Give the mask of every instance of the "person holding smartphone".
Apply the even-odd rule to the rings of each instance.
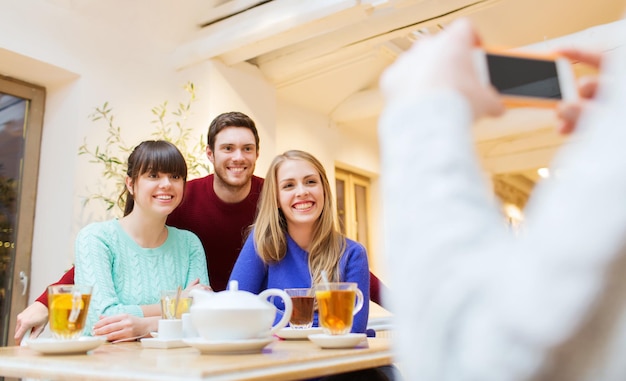
[[[496,117],[503,112],[503,101],[495,89],[481,83],[472,61],[472,53],[481,41],[469,21],[459,19],[438,35],[420,40],[383,73],[380,84],[387,101],[379,125],[381,151],[385,250],[390,257],[391,302],[395,315],[394,349],[404,377],[409,380],[594,380],[626,380],[626,310],[626,207],[623,202],[626,191],[626,128],[622,128],[626,115],[626,50],[620,49],[604,69],[592,107],[581,108],[579,103],[558,105],[562,131],[573,131],[575,138],[563,147],[553,164],[559,175],[537,186],[526,209],[523,235],[508,231],[490,190],[486,185],[475,153],[471,130],[472,122],[484,116]],[[596,55],[589,55],[587,62],[600,64]]]

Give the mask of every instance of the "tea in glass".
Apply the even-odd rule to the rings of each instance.
[[[295,329],[304,329],[311,328],[313,322],[315,299],[315,297],[312,289],[308,288],[289,288],[284,290],[291,299],[293,308],[289,326]]]
[[[363,307],[363,294],[358,288],[356,283],[348,282],[338,282],[336,283],[326,283],[316,286],[316,297],[318,305],[320,325],[326,334],[337,335],[341,335],[350,333],[353,322],[353,316]]]
[[[89,307],[92,289],[92,286],[68,285],[54,285],[48,287],[48,299],[49,319],[50,329],[54,337],[60,339],[73,339],[82,335],[84,329]]]
[[[178,302],[178,306],[176,306],[176,300],[177,290],[165,290],[161,292],[161,319],[181,319],[183,313],[187,313],[192,303],[192,297],[179,297]]]

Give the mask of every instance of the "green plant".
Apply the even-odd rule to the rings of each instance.
[[[86,197],[84,203],[85,205],[91,201],[99,201],[104,203],[107,211],[111,211],[117,203],[117,197],[124,185],[124,175],[127,158],[134,147],[125,143],[122,134],[122,129],[117,123],[109,103],[105,102],[101,107],[96,107],[94,112],[88,116],[93,122],[104,121],[107,127],[107,137],[104,143],[91,148],[85,140],[79,148],[78,154],[89,156],[89,162],[99,165],[102,169],[102,177],[105,182],[115,181],[115,188],[107,187],[105,183],[99,190]],[[192,136],[193,130],[184,125],[191,113],[191,106],[196,100],[195,88],[193,83],[189,82],[182,87],[188,95],[186,102],[179,102],[177,108],[173,112],[168,113],[168,101],[152,108],[151,113],[156,118],[149,122],[156,127],[150,137],[169,141],[176,145],[184,155],[188,166],[188,178],[196,178],[207,174],[211,171],[204,157],[205,147],[202,134],[196,141]]]

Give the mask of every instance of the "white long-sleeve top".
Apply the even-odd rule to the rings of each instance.
[[[474,151],[471,133],[472,115],[468,103],[460,94],[450,91],[391,100],[380,119],[379,135],[381,144],[385,250],[390,258],[392,307],[396,320],[395,348],[400,366],[407,380],[445,381],[450,380],[498,381],[517,380],[626,380],[626,250],[626,48],[604,69],[609,75],[595,107],[583,116],[573,137],[558,155],[552,167],[557,169],[558,177],[542,183],[536,188],[527,207],[523,232],[516,235],[508,229],[482,173]]]

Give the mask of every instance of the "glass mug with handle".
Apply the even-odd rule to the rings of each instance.
[[[353,316],[360,311],[363,306],[364,300],[363,295],[356,282],[331,282],[319,284],[315,288],[315,293],[318,305],[319,317],[319,322],[325,333],[332,335],[342,335],[350,333],[353,322]]]
[[[58,339],[74,339],[80,337],[83,333],[88,312],[92,291],[92,286],[78,285],[54,285],[48,287],[48,299],[49,319],[50,329],[54,337]]]
[[[315,297],[314,290],[310,288],[287,288],[284,290],[291,299],[293,308],[289,324],[292,329],[306,329],[311,328],[313,324],[315,301]]]

